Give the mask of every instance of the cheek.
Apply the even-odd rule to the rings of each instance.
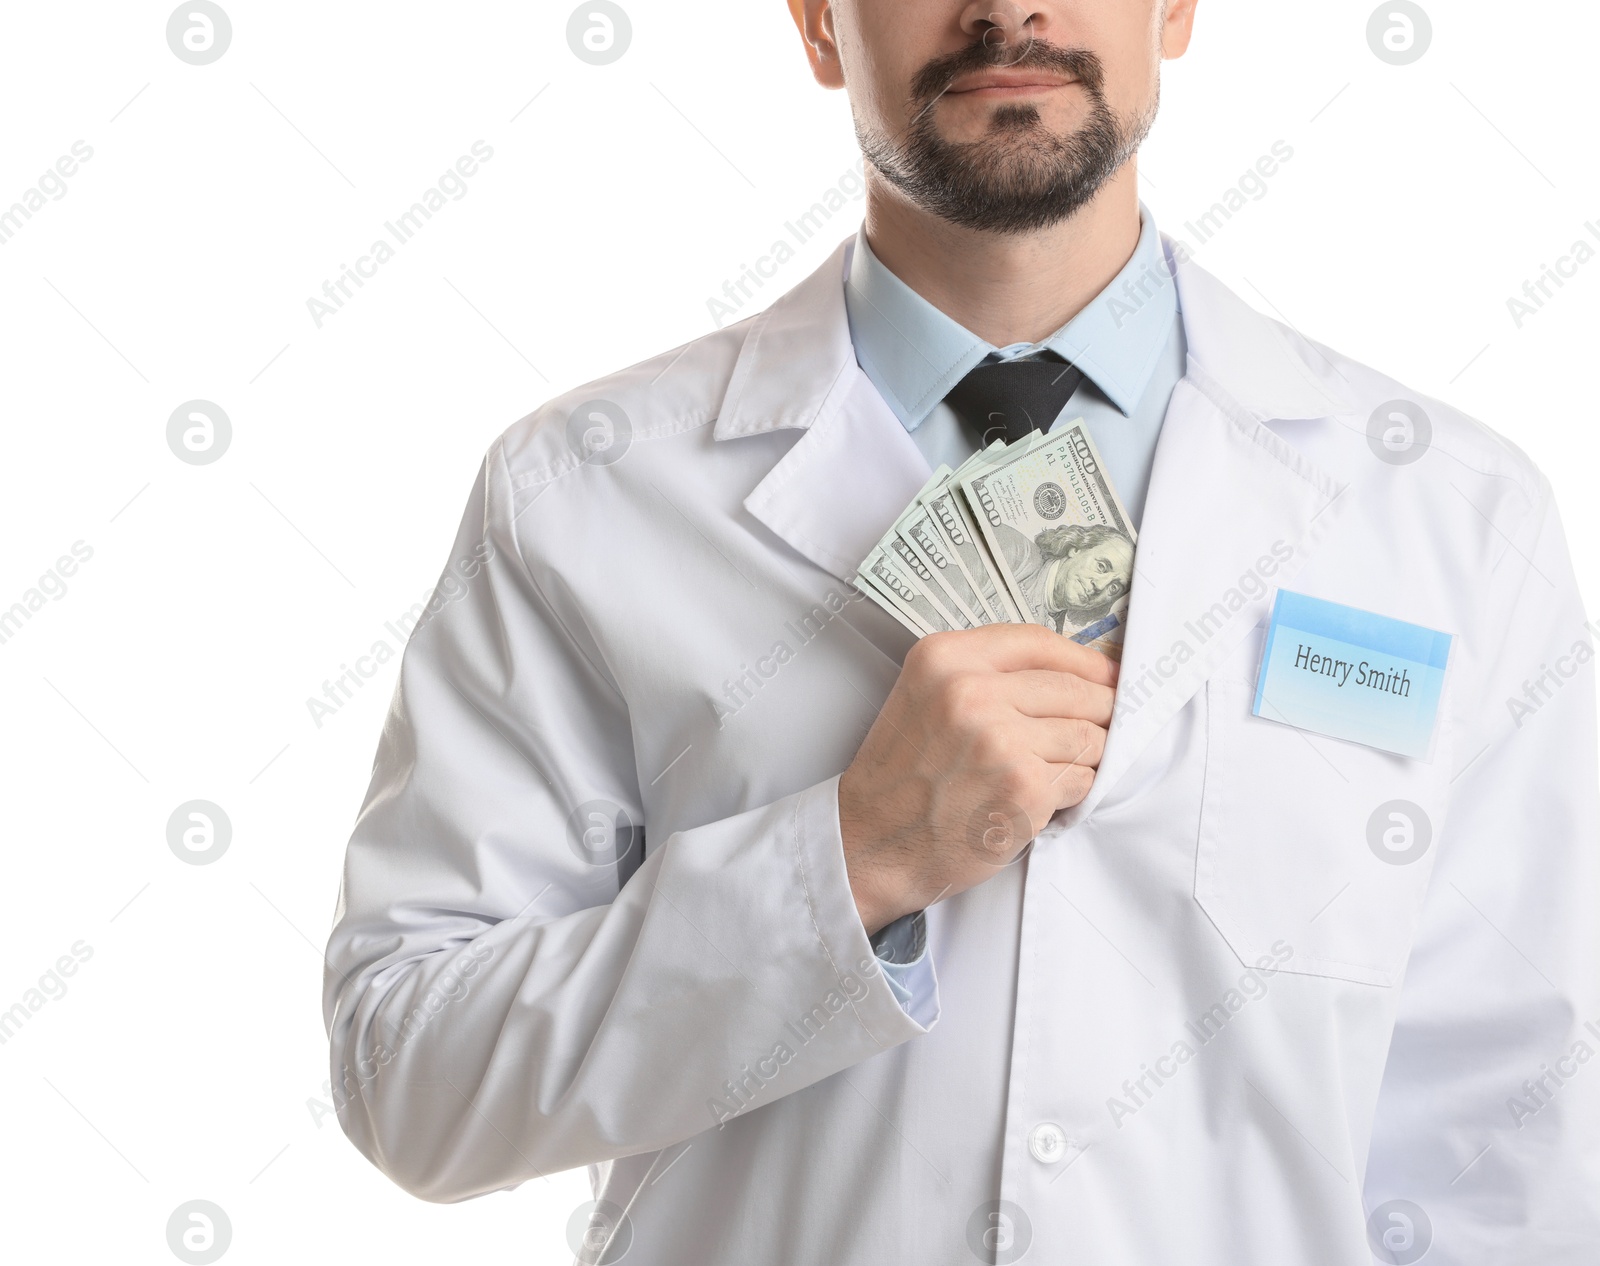
[[[846,11],[834,6],[834,32],[839,48],[839,58],[853,110],[866,127],[896,135],[906,124],[910,110],[910,86],[920,68],[941,51],[934,37],[935,25],[931,17],[897,15],[894,5],[850,5]],[[917,11],[926,7],[921,3],[913,6]]]
[[[1071,23],[1062,30],[1062,37],[1070,42],[1080,42],[1097,53],[1105,69],[1105,96],[1116,113],[1122,117],[1142,112],[1154,98],[1159,80],[1161,56],[1161,5],[1145,0],[1134,0],[1130,3],[1094,7],[1102,13],[1094,19],[1094,28],[1078,34],[1080,23]]]

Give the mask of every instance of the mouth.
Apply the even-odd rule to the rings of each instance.
[[[946,95],[968,97],[974,99],[1002,99],[1038,95],[1078,83],[1076,78],[1031,68],[990,68],[958,76],[946,91]]]

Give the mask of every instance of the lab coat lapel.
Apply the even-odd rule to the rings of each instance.
[[[717,440],[785,428],[803,428],[805,432],[743,501],[748,512],[795,550],[836,577],[848,581],[877,540],[922,487],[931,472],[915,443],[858,365],[850,337],[842,288],[855,238],[851,237],[815,272],[754,320],[739,356],[716,427]]]
[[[931,474],[929,465],[873,385],[852,361],[837,383],[836,394],[822,414],[743,503],[748,511],[796,550],[838,578],[849,581],[869,551],[921,489]]]
[[[1090,814],[1165,725],[1269,613],[1274,587],[1288,584],[1307,562],[1345,505],[1344,486],[1269,428],[1269,421],[1346,415],[1353,407],[1329,366],[1318,374],[1316,349],[1260,315],[1193,264],[1178,263],[1176,277],[1189,354],[1188,373],[1175,390],[1158,443],[1138,545],[1116,709],[1099,772],[1087,799],[1058,820],[1069,826]]]

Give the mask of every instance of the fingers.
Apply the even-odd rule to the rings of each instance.
[[[1029,722],[1029,731],[1011,736],[1019,749],[1005,768],[993,772],[984,781],[986,798],[980,803],[997,805],[1004,816],[1020,809],[1031,825],[1027,838],[1037,834],[1056,811],[1078,805],[1091,790],[1104,749],[1105,732],[1089,723],[1047,719]]]
[[[996,701],[1004,701],[1023,716],[1081,719],[1109,728],[1115,703],[1115,691],[1112,687],[1068,673],[1041,669],[1029,669],[994,675],[994,688]]]
[[[1115,686],[1119,666],[1105,656],[1037,624],[995,624],[976,629],[930,635],[922,639],[914,650],[924,658],[948,659],[953,667],[986,667],[992,671],[1011,672],[1033,669],[1069,673],[1104,686]]]
[[[1097,770],[1103,754],[1108,732],[1099,725],[1085,720],[1052,718],[1028,719],[1022,732],[1029,748],[1036,756],[1052,766],[1078,765]]]
[[[919,640],[908,654],[895,692],[900,719],[891,748],[927,746],[941,777],[1024,813],[1041,828],[1053,812],[1080,804],[1091,789],[1105,747],[1114,709],[1118,664],[1040,625],[1003,625],[929,635]],[[866,740],[870,745],[881,727],[875,723]]]
[[[1096,771],[1081,764],[1071,763],[1052,767],[1052,773],[1048,788],[1054,797],[1053,810],[1058,811],[1076,806],[1088,795],[1096,776]]]

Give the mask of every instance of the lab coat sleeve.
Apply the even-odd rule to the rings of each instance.
[[[538,1175],[665,1148],[816,1082],[927,1030],[904,1011],[882,973],[849,891],[838,822],[836,777],[739,814],[650,841],[649,855],[619,890],[616,864],[596,865],[582,838],[595,801],[642,817],[628,708],[590,643],[545,600],[512,536],[509,477],[497,442],[479,473],[446,574],[406,647],[365,800],[349,842],[338,909],[326,956],[324,1016],[330,1035],[333,1097],[344,1131],[376,1166],[411,1194],[446,1203],[513,1186]]]
[[[1439,853],[1402,990],[1376,1118],[1366,1179],[1366,1210],[1393,1236],[1397,1254],[1377,1260],[1412,1261],[1406,1238],[1427,1234],[1429,1266],[1497,1266],[1501,1263],[1578,1266],[1600,1260],[1600,818],[1597,783],[1593,626],[1587,622],[1548,485],[1541,480],[1538,503],[1516,525],[1493,521],[1505,544],[1483,596],[1484,619],[1461,646],[1460,733],[1452,755],[1450,804],[1436,838]],[[1427,1218],[1425,1229],[1411,1210],[1383,1208],[1391,1200],[1407,1200]]]

